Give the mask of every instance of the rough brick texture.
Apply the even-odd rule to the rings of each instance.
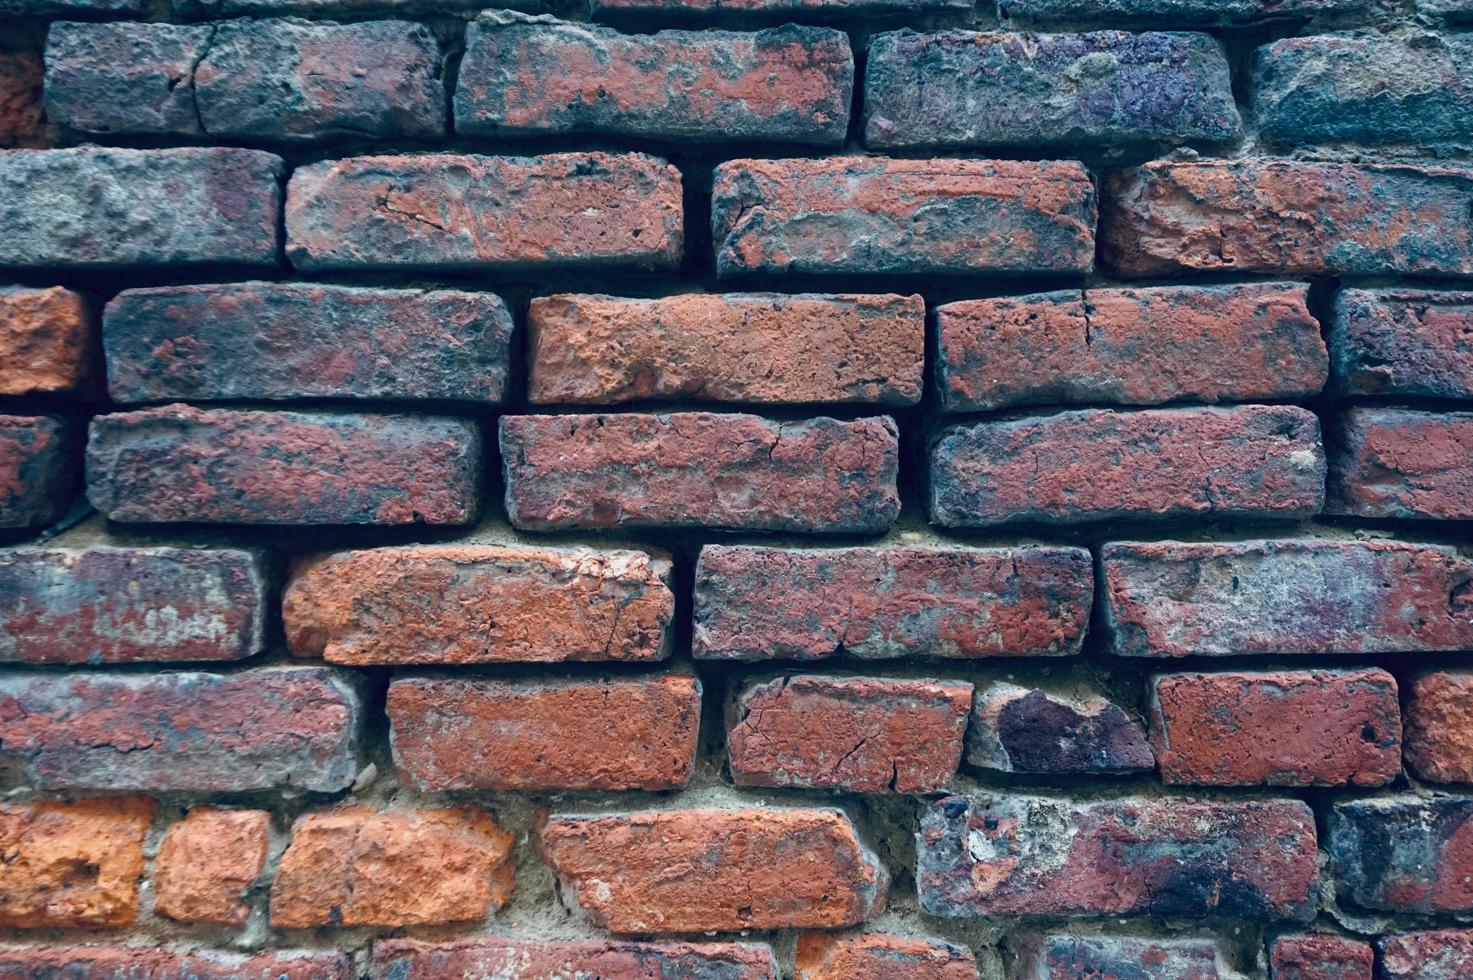
[[[825,159],[737,160],[721,164],[714,175],[712,218],[719,275],[796,273],[884,275],[929,274],[1080,273],[1090,270],[1094,255],[1095,192],[1086,172],[1078,164],[972,160],[893,160],[859,157],[837,157]]]
[[[1419,912],[1462,912],[1473,908],[1473,797],[1437,796],[1392,796],[1337,802],[1330,812],[1327,841],[1331,870],[1342,902],[1367,909]]]
[[[270,667],[229,674],[185,673],[145,674],[82,673],[12,674],[0,678],[0,754],[21,763],[35,786],[58,790],[124,790],[226,792],[288,788],[332,792],[350,785],[358,771],[357,745],[362,712],[360,691],[352,679],[319,667]]]
[[[1408,768],[1423,780],[1450,783],[1473,783],[1473,673],[1465,671],[1433,671],[1415,677],[1409,685],[1406,710],[1405,755]]]
[[[935,377],[945,411],[984,411],[1019,405],[1106,402],[1144,406],[1182,400],[1208,402],[1301,398],[1319,393],[1329,372],[1319,324],[1307,309],[1308,288],[1297,283],[1235,286],[1073,290],[1020,297],[960,301],[937,308],[938,359]]]
[[[1105,190],[1101,237],[1111,265],[1123,275],[1149,276],[1218,271],[1304,275],[1473,275],[1473,231],[1462,218],[1473,206],[1473,170],[1451,167],[1275,161],[1155,162],[1116,173]]]
[[[70,493],[78,482],[76,444],[73,427],[66,418],[55,416],[17,416],[0,414],[0,528],[24,528],[51,522],[66,511]]]
[[[957,771],[972,693],[972,684],[949,681],[908,681],[868,678],[797,675],[746,686],[729,707],[728,757],[732,776],[738,786],[817,787],[866,792],[926,793],[945,789]]]
[[[511,683],[476,680],[405,678],[391,682],[386,704],[395,765],[410,782],[424,790],[492,789],[501,790],[670,790],[682,788],[692,775],[700,720],[701,688],[695,677],[660,674],[647,681],[639,678]]]
[[[295,170],[289,185],[285,215],[288,259],[300,270],[418,269],[524,269],[545,266],[582,269],[628,266],[668,268],[677,263],[684,249],[680,174],[666,162],[643,154],[563,153],[537,157],[495,157],[448,155],[363,157],[312,164]]]
[[[390,548],[336,553],[311,560],[294,574],[283,596],[282,607],[288,645],[298,656],[320,656],[330,662],[362,666],[380,664],[463,664],[509,662],[646,661],[665,659],[674,601],[666,582],[669,563],[641,551],[471,546]]]
[[[529,398],[536,404],[610,404],[633,401],[690,399],[742,403],[872,403],[910,406],[921,399],[924,364],[925,304],[918,295],[688,294],[647,301],[610,296],[562,294],[534,299],[528,314]]]
[[[1352,408],[1342,416],[1333,435],[1329,478],[1328,511],[1364,517],[1455,520],[1473,519],[1473,412],[1438,413],[1398,409]]]
[[[788,25],[752,33],[667,31],[651,35],[626,35],[606,28],[581,24],[549,23],[491,12],[470,24],[455,99],[456,132],[469,135],[573,133],[579,132],[683,140],[766,140],[831,145],[842,144],[847,130],[854,71],[848,37],[833,29]]]
[[[596,816],[554,815],[539,830],[539,849],[561,879],[563,895],[594,922],[616,933],[725,931],[742,929],[825,928],[853,925],[883,910],[888,886],[888,873],[861,841],[847,816],[834,809],[741,808],[674,810]],[[700,876],[670,875],[672,863],[702,867]]]
[[[124,548],[100,545],[83,548],[24,548],[0,551],[0,662],[85,664],[123,663],[141,661],[218,661],[248,658],[264,650],[267,609],[267,574],[261,553],[242,550],[162,547]]]
[[[956,658],[1065,655],[1079,651],[1092,606],[1093,576],[1088,553],[1075,548],[868,547],[818,550],[712,545],[703,548],[696,568],[693,652],[698,659],[774,659],[817,660],[846,656],[867,660],[920,656]]]
[[[1346,289],[1337,296],[1329,339],[1335,386],[1344,395],[1382,395],[1404,397],[1473,399],[1473,294],[1462,292],[1383,289]]]
[[[1100,32],[1077,34],[991,34],[958,30],[926,35],[904,31],[879,35],[870,42],[865,73],[865,135],[871,148],[1113,145],[1132,142],[1213,142],[1235,138],[1240,128],[1225,53],[1218,42],[1205,34]]]
[[[370,975],[375,980],[430,980],[450,976],[494,976],[514,969],[517,980],[563,980],[568,977],[685,978],[689,980],[780,980],[776,961],[770,947],[753,943],[713,943],[586,941],[540,942],[493,937],[438,944],[409,940],[376,941]]]
[[[1097,696],[1078,699],[1000,681],[976,692],[967,736],[966,759],[972,766],[1005,772],[1049,774],[1085,774],[1120,773],[1153,769],[1156,762],[1144,731],[1118,704]]]
[[[1283,936],[1274,941],[1270,950],[1270,980],[1371,980],[1374,963],[1374,951],[1369,943],[1331,934]]]
[[[976,980],[978,973],[974,955],[970,949],[950,943],[869,933],[808,932],[799,936],[796,958],[796,980],[849,980],[859,977],[888,980]]]
[[[82,147],[44,151],[0,153],[0,224],[9,230],[0,239],[0,268],[50,267],[81,270],[132,267],[274,266],[277,262],[282,159],[261,151],[230,148],[197,148],[146,150]]]
[[[481,434],[465,420],[425,416],[203,409],[180,404],[95,418],[87,450],[87,494],[93,505],[113,520],[127,522],[200,522],[246,524],[467,524],[475,518],[479,499]]]
[[[896,424],[886,416],[846,421],[824,418],[782,423],[751,415],[690,412],[666,415],[502,416],[499,443],[505,472],[507,510],[513,526],[533,530],[708,526],[718,528],[783,531],[874,532],[888,528],[898,514],[898,444]]]
[[[494,294],[453,290],[400,290],[260,282],[239,284],[161,287],[123,291],[107,305],[102,319],[109,393],[117,402],[311,399],[439,399],[496,404],[506,392],[513,321],[504,303]]]
[[[0,947],[0,977],[11,980],[84,977],[88,980],[219,980],[351,980],[354,974],[349,956],[333,951],[288,950],[246,954],[207,950],[189,952],[158,948],[89,945],[74,947]]]
[[[1352,12],[1368,6],[1368,0],[1002,0],[1000,7],[1005,15],[1027,22],[1088,21],[1099,23],[1225,25],[1248,23],[1288,16],[1305,16],[1320,13]],[[1422,0],[1439,4],[1448,0]]]
[[[1152,692],[1151,735],[1163,782],[1179,784],[1236,785],[1332,785],[1379,786],[1401,775],[1401,722],[1396,681],[1388,672],[1378,670],[1163,675],[1155,679]]]
[[[1473,643],[1473,562],[1449,547],[1374,540],[1358,541],[1276,539],[1229,543],[1143,542],[1106,545],[1102,551],[1105,609],[1113,652],[1129,656],[1175,657],[1197,655],[1376,653],[1453,651]]]
[[[1305,518],[1323,507],[1325,464],[1317,418],[1297,407],[1246,406],[1228,409],[1161,409],[1127,413],[1107,410],[1066,411],[1041,418],[959,425],[941,432],[931,447],[931,513],[934,523],[951,527],[981,527],[1020,522],[1067,524],[1116,519],[1160,519],[1193,516]]]
[[[1252,919],[1311,919],[1317,872],[1315,827],[1311,809],[1296,801],[1201,802],[1181,799],[1138,799],[1075,804],[1065,800],[1008,794],[994,797],[947,797],[932,804],[923,812],[917,842],[917,885],[924,911],[947,918],[1004,915],[1088,916],[1115,914],[1128,915],[1224,916]]]
[[[0,149],[42,146],[45,142],[47,133],[43,107],[44,61],[39,51],[0,51]]]
[[[591,10],[602,15],[635,14],[661,14],[680,19],[728,15],[763,17],[803,18],[808,16],[828,14],[853,14],[864,15],[894,13],[902,14],[969,10],[971,6],[966,0],[591,0]]]
[[[1019,944],[1020,980],[1075,980],[1082,977],[1127,977],[1142,980],[1240,980],[1241,975],[1228,969],[1218,946],[1209,940],[1155,940],[1131,937],[1097,937],[1054,934],[1025,937]]]
[[[1378,942],[1380,975],[1387,980],[1455,980],[1473,971],[1473,931],[1453,929],[1394,934],[1380,938]]]
[[[177,921],[242,926],[251,913],[246,894],[264,870],[268,855],[270,816],[269,812],[196,807],[184,819],[172,825],[162,841],[156,859],[153,880],[155,913]]]
[[[391,809],[378,812],[365,806],[347,805],[330,810],[304,814],[292,825],[291,842],[282,857],[271,890],[271,922],[281,928],[333,926],[412,926],[479,920],[505,903],[513,887],[514,872],[508,860],[514,839],[485,812],[472,807],[437,809]]]
[[[58,287],[41,289],[0,288],[0,396],[15,396],[49,394],[89,394],[97,366],[93,319],[85,298],[76,292]]]

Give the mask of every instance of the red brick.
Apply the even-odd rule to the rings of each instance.
[[[713,227],[718,275],[727,276],[755,273],[958,274],[1084,273],[1091,269],[1094,257],[1095,191],[1087,173],[1079,163],[943,159],[905,160],[850,156],[821,159],[735,160],[717,166],[713,180]]]
[[[304,814],[293,824],[291,844],[283,855],[271,891],[271,924],[277,928],[356,926],[400,927],[480,920],[505,903],[513,887],[514,869],[509,861],[514,837],[499,827],[488,814],[469,806],[446,809],[393,809],[377,812],[365,806],[345,805],[329,810]]]
[[[675,790],[687,784],[694,765],[701,710],[701,683],[692,676],[664,674],[647,678],[508,682],[484,680],[403,678],[392,681],[386,698],[394,761],[401,775],[422,790],[492,789],[497,790]]]
[[[0,51],[0,148],[37,147],[44,145],[47,136],[43,106],[44,63],[40,51]]]
[[[889,882],[884,868],[861,842],[848,818],[839,810],[742,807],[731,809],[695,809],[600,815],[556,815],[546,820],[539,833],[539,849],[560,878],[564,900],[578,907],[595,925],[616,933],[683,933],[782,928],[833,928],[856,924],[882,911]],[[671,868],[699,869],[699,873],[671,874]]]
[[[1460,980],[1473,975],[1473,930],[1444,929],[1440,930],[1402,933],[1380,937],[1376,942],[1380,955],[1380,980]]]
[[[98,364],[92,315],[83,296],[68,289],[52,287],[42,289],[0,288],[0,395],[66,394],[73,395],[90,395]]]
[[[1337,391],[1346,395],[1387,395],[1417,397],[1473,399],[1473,293],[1393,289],[1346,289],[1336,297],[1329,339]]]
[[[87,452],[88,497],[109,519],[122,522],[196,522],[254,524],[466,524],[474,520],[479,500],[481,441],[477,427],[468,420],[427,416],[215,409],[207,410],[179,404],[93,418]]]
[[[1144,980],[1245,980],[1244,976],[1227,968],[1218,945],[1209,939],[1153,939],[1124,936],[1052,935],[1026,935],[1011,941],[1019,960],[1019,980],[1082,980],[1086,978]]]
[[[263,811],[218,809],[211,807],[195,807],[180,821],[172,825],[164,837],[155,861],[153,880],[155,913],[174,920],[238,926],[245,924],[251,909],[248,894],[266,865],[269,840],[270,813]]]
[[[747,685],[733,700],[728,713],[728,756],[733,781],[740,786],[833,788],[857,792],[927,793],[943,790],[957,773],[972,695],[972,685],[965,682],[797,675]]]
[[[144,839],[156,808],[152,799],[127,797],[62,803],[0,804],[0,855],[4,855],[5,873],[0,879],[0,925],[7,928],[114,927],[134,922],[139,908],[138,884],[144,872]],[[0,976],[5,976],[3,955],[0,951]]]
[[[1473,783],[1473,671],[1434,671],[1416,677],[1410,682],[1406,711],[1405,755],[1408,767],[1421,779],[1436,782]]]
[[[591,9],[596,15],[655,14],[677,18],[705,18],[728,15],[757,17],[782,16],[803,19],[818,16],[850,14],[866,15],[889,12],[917,14],[933,11],[971,11],[971,0],[591,0]]]
[[[688,980],[779,980],[780,974],[771,949],[767,945],[742,943],[623,942],[602,940],[543,942],[495,937],[477,937],[436,944],[404,939],[374,942],[371,980],[443,980],[450,977],[502,977],[509,969],[516,980],[565,980],[576,977],[639,980],[661,978]]]
[[[415,546],[342,552],[314,559],[297,569],[283,595],[282,612],[289,648],[297,656],[321,656],[330,662],[354,665],[407,664],[463,664],[509,662],[653,661],[665,659],[675,599],[666,583],[671,563],[643,552],[460,544],[448,546]]]
[[[1384,274],[1473,275],[1473,230],[1464,219],[1473,205],[1473,171],[1456,168],[1290,161],[1157,161],[1113,175],[1105,187],[1101,227],[1102,254],[1107,264],[1123,274],[1139,276],[1222,270],[1290,275],[1375,275]]]
[[[1383,540],[1278,539],[1235,542],[1140,542],[1109,544],[1102,549],[1107,624],[1112,652],[1126,656],[1221,656],[1275,654],[1367,654],[1461,650],[1473,645],[1473,562],[1448,547]]]
[[[906,938],[875,933],[855,933],[807,932],[797,938],[796,980],[964,980],[976,980],[978,974],[974,955],[968,948],[947,942]]]
[[[0,414],[0,528],[29,527],[49,523],[66,512],[78,476],[74,434],[70,423],[60,416],[21,416]]]
[[[1313,918],[1318,875],[1314,814],[1299,801],[1245,801],[1223,802],[1152,798],[1075,803],[1070,800],[1013,795],[944,798],[923,812],[918,839],[917,883],[923,912],[948,918],[1008,915],[1077,917],[1114,915],[1205,916],[1247,919]]]
[[[357,743],[361,709],[356,679],[320,667],[267,667],[226,674],[189,673],[121,674],[94,672],[15,674],[0,679],[0,741],[5,755],[20,761],[33,785],[46,789],[183,791],[232,793],[279,788],[333,792],[349,787],[358,772]]]
[[[1087,774],[1118,773],[1155,769],[1155,758],[1142,728],[1118,705],[1102,697],[1072,698],[999,680],[976,693],[967,736],[966,759],[972,766],[1004,772],[1049,774],[1082,773]]]
[[[661,159],[638,153],[615,154],[594,152],[522,157],[443,155],[362,157],[307,165],[294,171],[289,185],[285,213],[288,257],[297,268],[312,271],[337,269],[512,270],[545,267],[592,269],[629,265],[665,269],[678,265],[683,249],[682,200],[680,173]]]
[[[1271,980],[1372,980],[1374,953],[1369,943],[1332,934],[1281,936],[1273,942],[1270,956]]]
[[[1395,913],[1465,913],[1473,909],[1473,797],[1437,794],[1406,795],[1344,800],[1333,804],[1328,817],[1329,868],[1342,905]]]
[[[1208,402],[1304,398],[1318,393],[1327,379],[1327,355],[1319,324],[1306,307],[1308,287],[1298,284],[1251,284],[1227,286],[1070,290],[1022,297],[970,300],[943,305],[936,310],[939,340],[938,379],[944,411],[988,411],[1012,405],[1083,403],[1156,404],[1182,400]]]
[[[749,33],[714,30],[624,34],[597,25],[548,22],[493,10],[469,25],[454,101],[456,131],[462,135],[588,133],[682,140],[765,140],[830,145],[842,144],[847,132],[855,66],[847,35],[833,29],[791,25]]]
[[[696,571],[693,651],[696,659],[788,659],[811,661],[846,655],[866,660],[921,656],[960,658],[1069,655],[1079,652],[1088,623],[1093,597],[1093,565],[1086,550],[1067,547],[976,548],[958,547],[867,547],[809,550],[770,547],[708,545],[702,548]]]
[[[194,69],[211,48],[215,25],[181,25],[124,21],[108,23],[58,21],[50,26],[46,47],[45,110],[50,119],[72,131],[99,134],[163,134],[197,136],[202,132],[195,98]]]
[[[501,298],[481,291],[357,288],[309,283],[251,283],[172,286],[125,290],[106,305],[102,336],[107,355],[109,393],[116,402],[253,399],[438,399],[480,403],[499,403],[506,389],[512,318]]]
[[[1473,520],[1473,412],[1439,413],[1387,408],[1351,408],[1341,417],[1331,440],[1327,512],[1361,517],[1454,520]]]
[[[1318,419],[1299,407],[1250,405],[1232,408],[1191,408],[1136,411],[1082,410],[1035,418],[954,426],[942,432],[931,447],[931,516],[934,523],[951,527],[981,527],[1017,522],[1064,524],[1121,519],[1149,520],[1193,516],[1279,518],[1307,517],[1319,512],[1323,505],[1325,466]]]
[[[355,976],[348,954],[328,951],[273,951],[250,954],[204,950],[186,952],[147,946],[95,946],[75,947],[33,946],[29,947],[0,947],[0,980],[172,980],[351,980]]]
[[[0,551],[0,662],[101,664],[140,661],[196,661],[233,660],[253,656],[264,649],[267,574],[262,554],[236,549],[140,548],[97,545],[84,548],[30,548]]]
[[[608,404],[631,401],[692,399],[741,403],[871,403],[912,406],[921,400],[924,363],[925,303],[919,295],[794,295],[760,294],[687,294],[655,299],[563,294],[533,299],[528,316],[530,360],[529,399],[535,404]]]
[[[1374,787],[1391,782],[1401,774],[1401,722],[1396,681],[1385,670],[1166,674],[1152,682],[1151,736],[1163,782],[1171,784]]]
[[[751,415],[692,412],[672,414],[502,416],[499,440],[506,478],[506,505],[513,526],[535,530],[702,526],[718,528],[784,531],[875,532],[888,528],[898,514],[898,429],[888,416],[844,421],[826,418],[779,422]]]

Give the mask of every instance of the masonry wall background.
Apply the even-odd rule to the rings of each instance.
[[[925,0],[608,0],[523,8],[329,0],[0,0],[0,276],[0,977],[773,978],[1449,980],[1473,976],[1473,290],[1473,50],[1464,0]]]

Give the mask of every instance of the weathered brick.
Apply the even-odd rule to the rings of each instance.
[[[1051,774],[1089,774],[1133,772],[1154,769],[1154,756],[1141,727],[1116,704],[1098,695],[1077,699],[999,680],[975,694],[966,743],[966,759],[973,766],[1005,772]]]
[[[155,266],[194,268],[227,265],[276,265],[282,159],[261,151],[222,147],[143,150],[103,147],[78,148],[0,153],[0,225],[8,230],[0,239],[0,268],[36,268],[98,269]]]
[[[122,674],[91,672],[10,675],[0,678],[0,738],[4,755],[21,763],[32,784],[45,789],[235,792],[280,788],[332,792],[348,787],[358,773],[357,745],[362,710],[355,680],[320,667],[268,667],[227,674],[190,673]]]
[[[1473,797],[1432,795],[1422,796],[1407,795],[1343,801],[1334,804],[1328,819],[1330,866],[1341,900],[1363,908],[1399,912],[1461,912],[1473,909],[1473,805]]]
[[[30,946],[26,947],[0,947],[0,977],[4,980],[183,980],[351,980],[355,975],[348,954],[328,951],[275,951],[247,954],[209,950],[177,951],[155,946]]]
[[[184,819],[171,825],[158,850],[152,884],[155,892],[154,912],[173,920],[239,926],[245,924],[251,908],[247,895],[265,868],[268,853],[270,814],[265,811],[194,807]]]
[[[67,394],[90,394],[97,365],[96,344],[93,334],[93,317],[83,296],[68,289],[53,287],[44,289],[0,288],[0,395]]]
[[[1315,515],[1323,507],[1325,468],[1318,418],[1299,407],[1250,405],[1232,408],[1191,408],[1118,412],[1107,410],[1070,411],[1040,418],[958,425],[942,431],[931,446],[931,520],[949,527],[981,527],[1017,522],[1063,524],[1120,519],[1161,519],[1191,516],[1286,518]]]
[[[1439,413],[1387,408],[1350,408],[1340,417],[1330,444],[1327,512],[1373,518],[1418,518],[1442,520],[1473,520],[1473,412]]]
[[[1086,977],[1125,978],[1132,980],[1246,980],[1243,976],[1227,967],[1216,943],[1200,939],[1155,939],[1128,937],[1052,934],[1024,936],[1013,944],[1019,958],[1020,980],[1079,980]]]
[[[1366,275],[1405,274],[1473,276],[1473,229],[1464,218],[1473,207],[1473,170],[1452,167],[1289,161],[1239,160],[1195,162],[1161,161],[1115,173],[1106,184],[1100,234],[1104,262],[1125,275],[1144,276],[1214,271],[1287,275]]]
[[[1369,6],[1371,0],[1002,0],[1000,7],[1003,15],[1023,22],[1046,23],[1087,21],[1115,26],[1120,23],[1139,25],[1146,24],[1173,27],[1184,25],[1229,25],[1277,18],[1355,12]]]
[[[264,650],[267,574],[262,554],[240,549],[94,546],[82,548],[30,548],[0,551],[0,662],[97,664],[142,661],[202,661],[243,659]]]
[[[1109,402],[1143,406],[1181,400],[1209,402],[1300,398],[1318,394],[1327,379],[1327,353],[1318,322],[1308,310],[1306,285],[1286,283],[1061,291],[1028,296],[959,301],[936,309],[938,344],[937,377],[943,411],[985,411],[1009,406]]]
[[[109,392],[117,402],[194,400],[333,398],[338,399],[436,399],[495,404],[505,395],[513,320],[501,298],[487,292],[354,288],[315,283],[254,283],[172,286],[123,291],[107,305],[102,322]]]
[[[5,874],[0,877],[0,926],[8,928],[113,927],[132,924],[139,909],[138,883],[145,870],[144,839],[156,808],[151,799],[128,797],[85,800],[71,803],[0,804],[0,854],[4,854]],[[5,952],[0,949],[0,976],[4,976]]]
[[[1380,669],[1345,671],[1288,671],[1216,674],[1192,673],[1159,676],[1152,681],[1151,736],[1163,782],[1173,784],[1373,787],[1389,783],[1401,774],[1401,720],[1395,678]]]
[[[1411,38],[1364,34],[1284,38],[1259,48],[1252,59],[1252,97],[1261,139],[1284,145],[1347,141],[1369,144],[1405,143],[1427,146],[1473,137],[1473,42],[1463,36],[1424,34]]]
[[[1405,756],[1408,766],[1420,779],[1436,782],[1473,783],[1473,671],[1435,671],[1416,676],[1409,685],[1406,713]]]
[[[1213,802],[1181,799],[1131,799],[1086,803],[1030,796],[983,796],[942,798],[924,811],[918,836],[917,882],[923,911],[948,918],[1002,915],[1095,916],[1146,914],[1158,916],[1219,916],[1255,919],[1312,919],[1318,872],[1314,817],[1308,806],[1298,801]]]
[[[144,134],[201,135],[195,95],[194,70],[207,53],[217,29],[211,25],[123,22],[56,22],[50,26],[46,49],[45,108],[48,118],[71,129],[94,134]]]
[[[831,928],[853,925],[882,912],[889,883],[885,869],[864,846],[848,818],[839,810],[742,807],[727,809],[694,809],[602,815],[554,815],[541,826],[538,848],[560,877],[563,898],[600,927],[616,933],[682,933],[783,928]],[[669,874],[672,867],[700,868],[700,874]]]
[[[288,646],[298,656],[321,656],[330,662],[354,665],[405,664],[463,664],[504,662],[651,661],[666,659],[674,599],[667,584],[670,562],[636,551],[454,545],[372,549],[324,555],[298,569],[284,592],[282,608]]]
[[[690,399],[744,403],[872,403],[913,406],[921,399],[924,368],[925,303],[919,295],[840,295],[752,293],[748,294],[686,294],[656,299],[562,294],[532,299],[528,317],[530,361],[529,398],[534,404],[606,404],[629,401]]]
[[[1473,643],[1473,562],[1447,547],[1382,540],[1277,539],[1234,542],[1138,542],[1107,544],[1102,551],[1106,624],[1113,653],[1128,656],[1220,656],[1274,654],[1369,654],[1460,650]]]
[[[57,416],[32,416],[0,415],[0,528],[29,527],[51,522],[66,512],[78,476],[76,442],[72,426],[67,419]]]
[[[883,13],[920,14],[973,9],[971,0],[591,0],[591,11],[597,15],[655,14],[677,18],[732,16],[784,16],[801,19],[817,16],[848,15],[867,15]]]
[[[500,445],[506,480],[506,505],[512,525],[527,529],[708,526],[721,528],[824,532],[872,532],[887,529],[898,514],[898,429],[888,416],[845,421],[821,418],[796,421],[774,421],[751,415],[692,412],[671,414],[503,416],[500,421]]]
[[[540,6],[539,0],[175,0],[174,9],[192,18],[212,20],[235,16],[268,17],[298,15],[304,18],[323,18],[340,17],[357,21],[370,16],[408,16],[416,14],[435,15],[479,10],[485,7],[516,6],[535,8]]]
[[[1460,980],[1473,974],[1473,930],[1444,929],[1440,930],[1394,934],[1378,938],[1376,943],[1379,953],[1380,980]]]
[[[573,977],[606,978],[680,978],[684,980],[779,980],[780,974],[770,946],[751,943],[622,942],[602,940],[543,942],[497,937],[478,937],[437,944],[405,939],[375,941],[369,977],[373,980],[438,980],[453,976],[500,977],[510,968],[516,980],[562,980]]]
[[[797,937],[796,980],[937,980],[977,980],[978,974],[974,955],[970,949],[949,942],[907,938],[876,933],[807,932]]]
[[[715,168],[712,206],[717,272],[724,277],[751,273],[958,274],[1085,273],[1093,266],[1096,195],[1088,174],[1079,163],[970,160],[902,160],[851,156],[821,159],[733,160]]]
[[[701,710],[701,684],[693,676],[661,674],[645,677],[513,682],[471,679],[398,678],[390,684],[386,700],[394,762],[401,775],[422,790],[492,789],[497,790],[670,790],[683,788],[693,771]]]
[[[928,793],[943,790],[957,774],[972,696],[972,685],[966,682],[798,675],[749,684],[734,696],[728,710],[728,755],[732,778],[738,786],[833,788],[856,792]]]
[[[680,172],[660,159],[639,153],[614,154],[595,152],[523,157],[443,155],[362,157],[307,165],[293,171],[285,211],[288,256],[296,268],[315,271],[340,269],[513,270],[547,266],[586,269],[627,266],[667,269],[679,263],[684,245]]]
[[[86,14],[97,16],[142,16],[145,12],[146,0],[0,0],[0,14],[33,17],[48,15]]]
[[[1281,936],[1272,943],[1270,956],[1271,980],[1371,980],[1375,954],[1369,943],[1332,934],[1309,934],[1303,935]]]
[[[1093,568],[1088,552],[1072,547],[968,548],[964,547],[867,547],[809,550],[753,546],[706,545],[699,554],[695,582],[693,651],[696,659],[790,659],[808,661],[847,655],[865,660],[921,656],[961,658],[1070,655],[1078,652],[1088,625],[1093,596]]]
[[[43,108],[44,64],[40,51],[0,51],[0,149],[43,146],[47,138],[47,130]],[[0,2],[0,12],[5,8]]]
[[[1392,289],[1347,289],[1336,296],[1329,340],[1335,386],[1344,395],[1384,395],[1441,398],[1473,399],[1473,293]]]
[[[283,855],[270,894],[271,924],[278,929],[335,926],[414,926],[480,920],[505,903],[513,888],[514,870],[510,857],[514,838],[483,811],[472,807],[374,810],[366,806],[348,805],[302,815],[293,824],[291,843]]]
[[[481,440],[478,428],[468,420],[427,416],[215,409],[207,410],[179,404],[93,418],[87,450],[88,498],[109,519],[124,522],[199,522],[256,524],[466,524],[474,520],[479,501]]]
[[[548,21],[492,11],[470,24],[454,102],[456,131],[463,135],[587,133],[681,140],[767,140],[828,145],[842,144],[847,131],[854,77],[853,57],[846,34],[833,29],[790,25],[749,33],[716,30],[659,32],[651,35],[627,35],[601,26]]]
[[[1415,5],[1418,12],[1429,17],[1440,18],[1456,23],[1466,23],[1473,15],[1473,3],[1468,0],[1415,0]]]
[[[1206,34],[1105,31],[1078,34],[984,33],[955,30],[920,35],[906,30],[878,35],[870,41],[864,83],[866,144],[881,148],[1023,146],[1108,146],[1134,142],[1217,142],[1235,138],[1241,129],[1225,53],[1220,43]]]

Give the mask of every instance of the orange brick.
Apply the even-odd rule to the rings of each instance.
[[[170,827],[157,854],[154,878],[156,913],[180,921],[243,925],[251,912],[247,894],[266,864],[270,815],[263,811],[223,810],[210,807],[193,808],[184,819]]]

